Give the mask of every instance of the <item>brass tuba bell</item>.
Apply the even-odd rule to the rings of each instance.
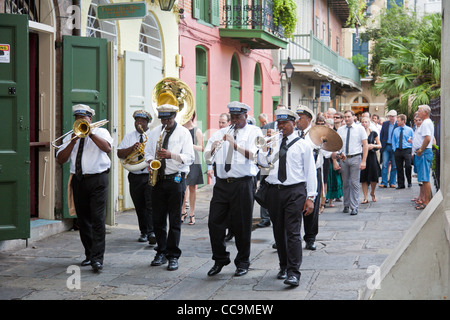
[[[166,104],[176,105],[179,109],[175,119],[177,123],[183,125],[191,119],[195,110],[195,101],[190,87],[183,81],[174,77],[167,77],[162,79],[154,86],[152,94],[152,100],[154,107]],[[157,111],[155,111],[156,115]]]

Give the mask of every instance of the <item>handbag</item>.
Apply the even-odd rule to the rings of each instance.
[[[269,188],[269,184],[264,180],[266,180],[268,173],[267,174],[267,175],[264,175],[256,192],[255,193],[254,198],[260,206],[266,209],[267,209],[267,195]],[[283,153],[286,153],[290,146],[291,146],[301,138],[297,137],[282,150],[279,150]],[[275,156],[275,162],[278,160],[279,156],[277,153]]]
[[[269,186],[267,182],[265,182],[265,180],[267,176],[264,176],[261,181],[259,186],[256,192],[255,193],[254,198],[260,206],[266,209],[267,209],[267,202],[266,202]]]

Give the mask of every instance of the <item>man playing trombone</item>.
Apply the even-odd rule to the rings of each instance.
[[[132,114],[135,121],[135,130],[127,134],[118,146],[117,155],[120,159],[127,159],[135,154],[139,160],[143,162],[143,166],[131,166],[128,176],[131,197],[137,214],[139,228],[141,234],[138,240],[140,242],[148,242],[152,245],[156,243],[156,239],[153,229],[152,213],[151,194],[152,188],[149,182],[149,174],[144,157],[144,152],[139,153],[140,148],[144,149],[150,131],[147,126],[152,119],[150,114],[144,110],[137,110]]]
[[[108,195],[109,182],[108,175],[111,163],[108,153],[111,151],[111,147],[113,140],[107,129],[103,128],[92,128],[89,135],[83,138],[76,137],[74,133],[65,137],[62,144],[57,153],[57,159],[58,163],[63,164],[70,160],[70,172],[72,175],[71,184],[80,233],[80,237],[85,250],[86,259],[80,264],[83,266],[91,265],[94,271],[98,271],[102,269],[105,249],[105,213]],[[90,124],[96,112],[88,106],[83,104],[77,104],[72,107],[75,120],[82,119],[86,120]]]
[[[304,139],[300,139],[295,131],[295,121],[299,118],[296,113],[288,109],[280,109],[275,112],[278,128],[282,135],[275,145],[271,143],[270,148],[264,147],[258,152],[257,161],[260,166],[271,168],[265,181],[269,186],[266,202],[269,213],[273,226],[273,230],[279,259],[280,271],[277,276],[278,279],[284,279],[284,283],[291,286],[298,286],[300,277],[300,266],[302,262],[301,226],[302,214],[306,216],[312,213],[314,208],[314,200],[317,194],[317,180],[315,163],[311,146]]]
[[[216,132],[209,140],[205,149],[205,158],[207,163],[215,162],[217,176],[210,205],[208,225],[212,250],[213,254],[212,258],[215,262],[214,266],[209,270],[208,275],[212,276],[218,274],[224,266],[230,263],[230,253],[226,251],[225,237],[228,226],[234,231],[236,244],[238,252],[234,261],[236,267],[235,276],[242,276],[247,273],[250,263],[250,246],[255,186],[255,179],[258,169],[254,162],[253,157],[257,150],[255,142],[256,137],[261,136],[262,132],[259,127],[247,124],[247,114],[250,109],[245,103],[234,101],[227,105],[231,118],[231,125]]]

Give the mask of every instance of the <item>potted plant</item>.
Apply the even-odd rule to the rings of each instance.
[[[297,20],[296,3],[292,0],[273,0],[273,20],[275,26],[281,25],[284,29],[284,34],[286,38],[291,38],[296,28]]]

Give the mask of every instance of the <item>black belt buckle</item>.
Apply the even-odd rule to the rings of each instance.
[[[226,182],[229,183],[233,183],[238,179],[234,178],[226,178]]]

